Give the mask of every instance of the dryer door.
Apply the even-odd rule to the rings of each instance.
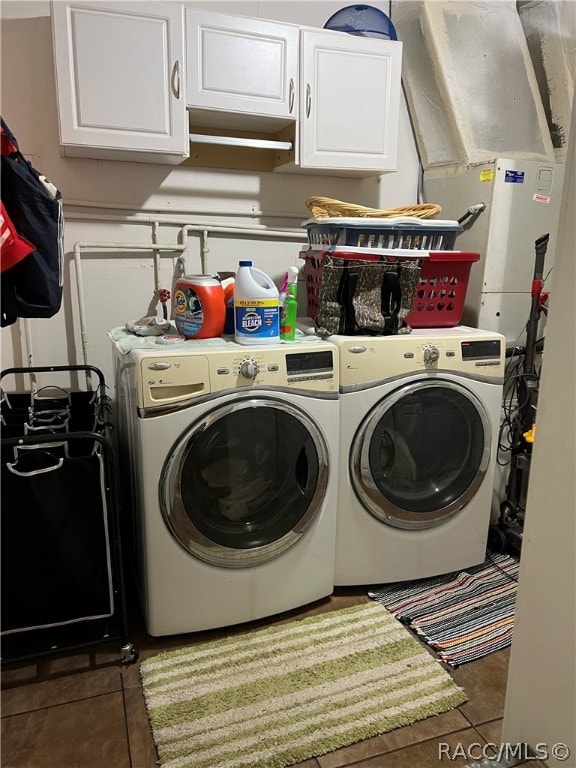
[[[209,563],[231,567],[241,567],[265,562],[281,554],[297,541],[321,511],[328,479],[328,450],[322,434],[309,416],[289,403],[271,398],[239,398],[217,407],[192,425],[175,444],[163,468],[160,485],[160,501],[164,519],[175,538],[188,552]]]
[[[355,436],[350,453],[350,471],[352,483],[359,500],[372,515],[391,525],[406,529],[424,529],[440,524],[459,512],[475,494],[489,466],[491,446],[491,428],[485,409],[476,396],[463,386],[449,381],[428,379],[404,385],[381,400],[369,414]]]

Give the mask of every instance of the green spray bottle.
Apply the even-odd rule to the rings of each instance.
[[[298,304],[297,299],[297,290],[298,268],[294,266],[288,268],[286,279],[286,293],[281,307],[280,320],[280,339],[287,341],[294,340],[296,331],[297,313]]]

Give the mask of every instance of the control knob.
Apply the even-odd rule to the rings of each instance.
[[[428,365],[435,362],[439,359],[440,355],[438,348],[433,345],[429,345],[424,348],[424,353],[423,355],[425,364]]]
[[[252,359],[248,358],[241,362],[239,370],[241,375],[245,378],[250,379],[255,379],[259,372],[259,367],[256,361]]]

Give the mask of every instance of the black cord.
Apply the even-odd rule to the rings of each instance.
[[[488,550],[486,554],[488,559],[495,568],[501,572],[511,581],[518,584],[518,578],[512,576],[497,563],[494,559],[492,553]]]
[[[524,365],[526,349],[515,346],[507,351],[507,362],[505,367],[502,404],[503,416],[499,431],[497,463],[501,466],[506,466],[511,463],[511,459],[508,455],[505,461],[501,459],[500,454],[506,455],[511,453],[514,445],[519,439],[518,430],[521,426],[522,413],[529,403],[530,397],[530,383],[538,384],[540,377],[540,369],[529,374],[524,371]],[[533,343],[535,348],[544,342],[544,336]]]
[[[502,406],[503,412],[503,418],[500,427],[498,441],[498,453],[510,453],[515,439],[516,424],[518,409],[518,382],[523,375],[521,371],[523,358],[519,354],[517,360],[513,355],[509,360],[506,366],[505,371]],[[501,466],[505,466],[509,465],[511,460],[502,461],[497,456],[497,463]]]

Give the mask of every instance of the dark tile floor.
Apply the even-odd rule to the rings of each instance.
[[[2,670],[2,767],[7,768],[156,768],[157,757],[148,722],[139,674],[139,663],[121,664],[114,643],[4,666]],[[443,765],[460,768],[473,761],[466,758],[449,759],[439,744],[448,742],[451,756],[461,753],[472,744],[500,743],[509,653],[504,650],[450,672],[454,679],[468,693],[469,701],[457,709],[302,763],[298,768],[340,768],[353,765],[357,768],[428,768]],[[156,639],[148,636],[137,612],[130,620],[130,639],[140,650],[140,661],[161,651],[211,639],[230,633],[287,621],[367,601],[366,588],[337,589],[333,596],[312,605],[243,627]],[[535,768],[540,764],[530,760],[529,765]],[[479,747],[475,747],[471,755],[477,754]]]

